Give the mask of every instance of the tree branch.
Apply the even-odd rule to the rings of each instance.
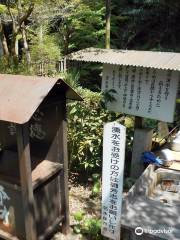
[[[11,10],[9,3],[7,3],[6,6],[11,19],[13,23],[15,22],[14,17]]]
[[[33,11],[34,10],[34,6],[35,4],[34,3],[30,3],[29,7],[27,11],[19,20],[19,26],[21,26],[24,21],[26,21]]]

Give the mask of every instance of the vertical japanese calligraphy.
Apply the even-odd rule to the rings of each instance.
[[[116,65],[104,64],[103,73],[102,90],[109,90],[113,89],[117,92],[113,94],[116,101],[110,102],[108,104],[108,109],[113,111],[122,112],[128,114],[155,119],[168,122],[173,122],[175,103],[178,87],[180,76],[178,71],[163,70],[150,68],[146,68],[131,66],[120,66]]]
[[[151,113],[152,112],[154,97],[155,88],[156,76],[156,70],[153,70],[153,72],[151,80],[150,88],[149,101],[148,109],[148,113]]]
[[[46,133],[42,126],[42,120],[44,116],[44,113],[38,110],[37,110],[33,116],[32,119],[33,119],[33,123],[31,123],[29,127],[30,136],[33,140],[33,138],[40,140],[41,140],[45,139]],[[9,133],[12,136],[16,135],[16,124],[12,123],[9,123],[8,127]]]
[[[115,122],[107,123],[104,128],[103,152],[103,167],[102,190],[102,235],[110,238],[116,240],[120,240],[120,230],[121,208],[122,202],[123,180],[124,164],[125,148],[126,128],[123,126]]]

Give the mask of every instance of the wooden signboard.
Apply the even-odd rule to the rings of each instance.
[[[113,94],[113,95],[116,100],[108,103],[108,109],[111,110],[137,116],[149,118],[163,121],[168,122],[173,122],[175,106],[176,97],[178,88],[179,78],[179,71],[168,71],[149,68],[145,68],[128,66],[120,66],[116,65],[104,64],[103,73],[102,90],[108,90],[113,89],[117,92]]]
[[[126,128],[123,126],[115,122],[107,123],[104,127],[103,153],[103,166],[102,189],[102,227],[101,231],[102,235],[107,237],[111,239],[118,240],[120,239],[120,228],[121,210],[122,202],[123,182],[124,166],[125,150]]]

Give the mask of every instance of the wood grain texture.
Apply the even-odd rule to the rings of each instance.
[[[25,125],[17,125],[17,139],[18,147],[19,161],[20,175],[20,179],[22,191],[22,195],[24,211],[25,219],[26,240],[35,240],[37,239],[36,226],[35,220],[34,201],[31,173],[31,163],[30,152],[29,143],[28,128],[28,124],[23,124]]]

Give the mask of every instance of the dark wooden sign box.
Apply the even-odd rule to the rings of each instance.
[[[69,226],[68,189],[68,175],[67,170],[68,166],[67,153],[66,120],[66,99],[78,100],[82,100],[80,96],[63,81],[47,78],[7,75],[0,75],[0,148],[0,200],[2,200],[0,206],[0,211],[5,209],[4,219],[0,214],[0,237],[4,239],[15,239],[40,240],[45,239],[61,222],[63,232],[67,233]]]

